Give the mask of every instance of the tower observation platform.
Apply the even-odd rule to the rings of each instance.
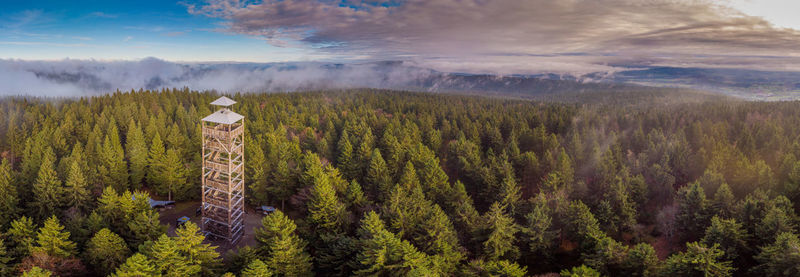
[[[232,245],[238,243],[244,232],[244,117],[228,109],[232,105],[237,103],[233,100],[223,96],[210,104],[221,107],[218,111],[202,119],[202,215],[201,222],[203,233],[208,237],[226,241]]]

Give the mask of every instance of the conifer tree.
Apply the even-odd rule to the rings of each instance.
[[[252,192],[248,194],[248,201],[258,205],[266,203],[269,198],[270,185],[268,180],[269,176],[269,170],[266,168],[267,162],[264,152],[257,140],[253,140],[246,138],[245,143],[249,147],[245,148],[246,154],[247,177],[248,184],[247,188]]]
[[[337,144],[337,168],[339,168],[343,174],[347,179],[355,179],[359,177],[357,163],[355,160],[355,156],[353,146],[350,141],[349,136],[346,130],[343,130],[339,140]]]
[[[279,211],[275,211],[262,219],[262,227],[256,230],[256,239],[261,257],[267,265],[271,271],[277,275],[292,276],[308,276],[312,275],[311,268],[311,258],[304,250],[306,242],[300,238],[294,233],[297,227],[293,221]]]
[[[197,265],[201,267],[203,274],[207,276],[216,275],[214,274],[220,265],[219,259],[219,254],[216,250],[216,246],[212,246],[203,242],[206,238],[200,233],[200,229],[193,222],[188,222],[181,227],[176,229],[176,236],[174,239],[181,254],[188,258],[191,264]]]
[[[21,277],[49,277],[54,275],[51,271],[37,267],[34,267],[29,270],[23,273]]]
[[[124,263],[130,253],[130,250],[123,239],[118,235],[112,232],[108,229],[104,228],[95,234],[89,241],[87,245],[85,254],[87,263],[99,274],[106,276],[119,266]]]
[[[36,243],[31,249],[32,252],[37,252],[46,254],[55,257],[66,258],[77,254],[76,245],[75,243],[69,240],[70,233],[65,231],[63,227],[55,216],[52,216],[46,220],[42,228],[40,228],[36,236]]]
[[[353,208],[365,206],[363,205],[367,204],[367,200],[364,195],[361,185],[355,180],[352,180],[348,185],[347,189],[345,193],[344,197],[348,204],[352,206]]]
[[[494,202],[485,216],[488,236],[483,243],[485,257],[491,260],[498,260],[502,258],[506,258],[515,259],[519,253],[515,244],[516,234],[519,230],[519,226],[515,224],[513,218],[506,214],[499,202]]]
[[[715,214],[719,215],[725,218],[732,217],[735,211],[735,198],[728,184],[723,182],[717,189],[714,196],[711,206]]]
[[[592,268],[585,265],[581,265],[581,266],[571,268],[570,270],[565,269],[560,272],[560,276],[563,277],[600,277],[601,275],[598,271]]]
[[[362,219],[360,231],[361,244],[362,248],[358,255],[358,260],[363,268],[353,273],[358,276],[417,276],[434,275],[430,267],[430,260],[428,256],[420,252],[412,245],[408,241],[402,240],[386,229],[383,223],[379,217],[375,212],[371,211]]]
[[[542,194],[540,194],[531,200],[533,205],[532,210],[526,217],[527,226],[521,231],[526,234],[530,252],[540,256],[547,257],[551,255],[551,250],[555,248],[556,234],[552,229],[553,223],[553,219],[549,208],[546,204],[546,197]]]
[[[417,176],[416,171],[412,162],[408,161],[405,165],[401,173],[398,183],[403,186],[409,188],[420,187],[420,182]]]
[[[665,262],[663,267],[660,271],[659,276],[716,276],[723,277],[732,276],[733,268],[730,261],[723,260],[724,253],[716,245],[709,247],[701,243],[695,242],[687,243],[687,250],[683,252],[671,255]]]
[[[706,245],[718,245],[721,250],[725,253],[724,258],[730,261],[735,261],[742,256],[739,256],[749,250],[746,240],[747,234],[744,230],[741,224],[734,219],[725,219],[715,216],[711,220],[710,226],[706,229],[704,238],[701,241]]]
[[[187,168],[179,156],[177,150],[171,149],[166,152],[166,154],[163,165],[160,171],[155,173],[161,176],[157,178],[162,182],[154,188],[161,194],[168,193],[168,199],[171,200],[174,193],[182,198],[186,197],[189,189],[186,178],[187,172]]]
[[[148,150],[144,135],[139,124],[136,124],[132,118],[128,126],[128,131],[126,137],[125,151],[130,167],[130,180],[133,189],[140,189],[145,179],[148,160]]]
[[[161,276],[160,272],[156,269],[152,262],[144,255],[140,253],[136,253],[125,261],[125,263],[115,270],[115,272],[110,276],[115,277],[134,277],[157,276]]]
[[[166,151],[164,147],[163,143],[158,132],[156,132],[152,140],[148,153],[148,167],[146,172],[147,174],[146,178],[148,183],[153,186],[157,186],[163,184],[162,176],[161,172],[162,172],[165,165],[165,161]]]
[[[65,192],[66,204],[71,207],[73,207],[81,211],[87,211],[91,202],[90,196],[91,197],[87,181],[81,169],[78,161],[73,160],[69,167],[67,178],[65,184]]]
[[[125,159],[125,154],[119,137],[119,133],[116,125],[113,120],[110,124],[108,132],[104,139],[100,153],[100,159],[101,163],[98,169],[103,184],[112,186],[119,191],[123,191],[129,189],[128,167]]]
[[[165,276],[194,276],[199,274],[202,270],[201,266],[197,264],[192,264],[190,259],[180,253],[180,249],[177,241],[169,237],[165,234],[160,237],[150,245],[146,252],[150,261],[152,261],[157,272],[159,272]]]
[[[273,274],[265,263],[258,259],[255,259],[249,264],[247,266],[242,272],[241,277],[271,277]]]
[[[762,276],[800,276],[800,240],[796,234],[788,233],[781,233],[774,242],[761,248],[760,253],[755,258],[759,264],[751,270],[751,273]]]
[[[0,212],[0,226],[7,226],[16,217],[18,210],[19,196],[17,193],[17,189],[14,183],[12,168],[8,159],[3,158],[0,167]]]
[[[12,271],[12,259],[9,253],[8,252],[3,239],[1,237],[0,239],[0,276],[4,276],[11,275]]]
[[[709,220],[707,208],[708,204],[706,198],[704,189],[696,182],[680,189],[676,197],[676,201],[678,206],[678,211],[675,219],[677,228],[685,241],[693,241],[697,240],[706,228]]]
[[[456,267],[464,258],[462,251],[461,253],[457,234],[450,219],[438,205],[434,204],[428,210],[428,214],[420,226],[418,231],[411,235],[412,239],[421,251],[433,257],[437,262],[435,266],[439,271],[448,275],[456,273]]]
[[[779,234],[786,232],[793,233],[796,229],[793,221],[784,209],[777,207],[773,207],[768,210],[766,214],[761,221],[761,223],[756,228],[754,235],[761,244],[766,244],[775,240]]]
[[[505,260],[495,261],[474,260],[470,262],[468,266],[461,272],[462,276],[478,277],[479,276],[493,276],[516,277],[522,277],[527,275],[527,268],[516,263]]]
[[[378,149],[374,149],[371,155],[366,175],[364,179],[369,188],[369,194],[381,200],[389,191],[392,185],[392,179],[386,166],[386,163]]]
[[[35,240],[36,230],[32,220],[27,217],[23,216],[11,222],[9,230],[5,233],[8,244],[8,250],[15,261],[19,261],[30,255],[30,251],[33,246],[34,240]]]
[[[507,176],[501,184],[500,190],[495,200],[505,209],[512,215],[516,214],[517,208],[520,204],[521,199],[520,188],[517,183],[512,176]]]
[[[148,210],[138,212],[127,225],[127,229],[130,233],[125,237],[132,249],[136,249],[138,246],[147,241],[151,241],[155,240],[166,233],[167,226],[161,224],[158,213],[151,209],[146,209]]]
[[[63,200],[63,189],[62,184],[57,175],[54,169],[54,163],[55,157],[51,149],[47,148],[43,156],[39,172],[33,187],[34,198],[31,205],[37,218],[44,219],[56,213]]]
[[[343,232],[346,225],[346,207],[339,201],[334,188],[326,175],[320,175],[311,190],[311,194],[308,205],[308,219],[309,223],[316,227],[317,232],[328,233],[336,233]]]

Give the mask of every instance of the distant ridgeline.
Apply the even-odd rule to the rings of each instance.
[[[60,276],[217,276],[230,273],[240,276],[380,275],[515,276],[559,273],[563,276],[773,276],[799,276],[800,255],[798,206],[800,195],[800,102],[745,102],[689,91],[638,88],[616,92],[574,93],[532,100],[365,89],[269,94],[227,95],[237,102],[236,112],[245,117],[245,181],[248,210],[265,204],[279,208],[255,226],[255,242],[221,256],[190,221],[167,236],[166,220],[149,206],[148,197],[163,199],[169,194],[181,205],[201,197],[201,118],[214,112],[209,104],[220,95],[183,90],[141,91],[75,99],[4,98],[0,103],[0,242],[0,275],[53,273]]]

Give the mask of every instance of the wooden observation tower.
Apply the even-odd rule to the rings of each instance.
[[[202,155],[203,159],[202,174],[202,229],[206,236],[227,241],[232,245],[236,244],[243,235],[244,228],[244,116],[231,111],[228,107],[236,103],[233,99],[222,96],[210,104],[221,107],[221,109],[202,119]]]

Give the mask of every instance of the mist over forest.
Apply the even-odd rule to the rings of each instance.
[[[545,72],[525,75],[515,74],[509,75],[445,72],[419,66],[412,62],[395,61],[351,63],[299,62],[275,63],[177,63],[154,58],[125,61],[73,60],[46,61],[0,60],[0,95],[18,95],[56,97],[90,96],[113,92],[143,89],[151,90],[187,87],[194,90],[212,90],[225,93],[246,92],[290,92],[306,90],[360,88],[395,89],[432,92],[464,92],[472,94],[530,96],[562,93],[619,90],[629,90],[635,87],[658,87],[696,89],[753,100],[790,100],[800,95],[800,73],[727,69],[674,68],[670,67],[620,67],[614,72],[598,72],[583,74]]]

